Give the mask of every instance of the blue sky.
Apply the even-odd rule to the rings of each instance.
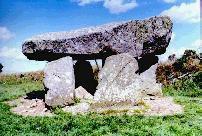
[[[200,0],[0,0],[0,61],[4,66],[3,72],[23,72],[39,70],[43,69],[46,62],[41,62],[28,60],[21,52],[21,46],[24,40],[38,34],[48,32],[65,31],[82,28],[83,27],[93,26],[111,22],[135,19],[144,19],[153,16],[164,15],[168,15],[172,17],[174,24],[172,40],[165,54],[160,56],[163,61],[169,54],[176,53],[179,57],[185,49],[195,49],[199,51],[198,49],[201,44],[200,35]]]

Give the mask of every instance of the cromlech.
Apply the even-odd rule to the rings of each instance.
[[[47,93],[45,97],[45,101],[47,105],[52,107],[69,105],[75,102],[75,91],[80,85],[93,96],[93,100],[98,102],[107,101],[119,102],[124,101],[135,101],[145,96],[162,96],[161,88],[161,84],[156,83],[156,76],[155,74],[158,62],[158,55],[164,54],[168,46],[171,38],[173,24],[170,18],[166,16],[161,16],[159,17],[153,17],[143,20],[138,20],[126,21],[115,23],[111,23],[95,27],[91,27],[67,32],[51,32],[35,36],[25,41],[22,46],[22,53],[27,56],[28,59],[42,61],[46,60],[48,62],[44,70],[45,76],[44,83]],[[93,78],[93,70],[91,64],[86,60],[95,60],[101,58],[103,66],[100,70],[98,76],[98,81]]]

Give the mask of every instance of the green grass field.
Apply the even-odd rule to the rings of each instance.
[[[19,135],[27,135],[32,136],[45,135],[84,135],[88,136],[92,135],[96,136],[105,135],[109,136],[112,135],[116,136],[119,135],[129,135],[134,136],[138,135],[143,136],[149,135],[160,136],[171,136],[175,135],[180,136],[198,136],[202,134],[202,119],[201,117],[202,113],[201,90],[199,89],[193,91],[198,95],[193,95],[192,90],[185,92],[174,90],[173,87],[168,87],[163,90],[166,95],[172,95],[175,99],[176,102],[184,106],[185,111],[183,115],[168,116],[160,117],[148,117],[135,115],[133,116],[123,115],[119,116],[101,115],[93,113],[86,115],[72,115],[56,110],[55,112],[58,116],[50,117],[25,117],[14,114],[10,112],[10,107],[4,103],[4,101],[13,99],[26,94],[33,91],[43,90],[43,84],[39,81],[34,81],[28,80],[25,82],[12,82],[12,84],[8,82],[5,83],[3,82],[0,83],[0,135],[4,136]],[[192,92],[190,96],[190,91]]]

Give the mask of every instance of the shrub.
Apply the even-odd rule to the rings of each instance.
[[[202,72],[198,72],[188,77],[183,78],[180,80],[178,80],[175,82],[173,84],[164,86],[163,91],[165,95],[174,95],[172,96],[179,95],[184,96],[195,97],[202,96],[201,84],[200,80],[201,82],[201,76]]]
[[[185,51],[181,58],[177,59],[175,59],[175,55],[173,55],[169,56],[169,58],[168,62],[160,64],[159,65],[156,72],[157,77],[157,81],[165,85],[167,85],[173,83],[174,79],[177,79],[187,75],[195,73],[199,71],[200,69],[200,61],[199,57],[196,53],[195,51],[191,50],[185,50]]]
[[[28,82],[33,81],[37,81],[41,82],[43,81],[44,73],[42,71],[39,71],[35,72],[24,73],[18,74],[4,74],[0,75],[0,84],[19,84]]]

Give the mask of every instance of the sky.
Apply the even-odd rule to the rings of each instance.
[[[0,63],[4,65],[3,72],[6,73],[12,73],[42,70],[47,62],[29,60],[22,54],[21,50],[23,41],[35,35],[50,32],[67,31],[85,27],[101,25],[106,23],[131,20],[140,19],[145,19],[154,16],[167,15],[171,17],[174,24],[172,38],[166,53],[160,56],[161,61],[165,60],[170,55],[174,53],[178,56],[182,55],[185,49],[194,49],[200,52],[201,44],[200,29],[200,0],[0,0]]]

